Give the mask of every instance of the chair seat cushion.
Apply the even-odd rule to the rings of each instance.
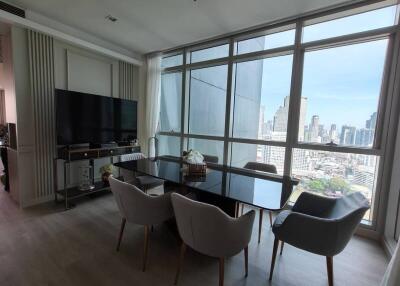
[[[137,176],[136,178],[140,184],[142,186],[148,189],[160,186],[164,184],[164,180],[152,177],[153,176],[142,175],[144,176]]]

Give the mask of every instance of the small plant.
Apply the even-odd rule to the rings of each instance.
[[[108,181],[109,176],[111,176],[114,169],[114,166],[112,164],[109,164],[102,166],[99,170],[102,176],[102,181],[106,184],[110,183]]]

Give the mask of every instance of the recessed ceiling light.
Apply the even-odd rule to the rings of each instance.
[[[117,22],[115,21],[119,20],[111,15],[107,15],[105,18],[110,21],[113,22]]]

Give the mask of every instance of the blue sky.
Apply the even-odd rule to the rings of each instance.
[[[359,128],[364,127],[366,121],[377,108],[387,45],[388,41],[384,39],[376,41],[316,51],[306,52],[304,62],[302,96],[307,97],[308,101],[306,124],[310,122],[312,115],[319,115],[321,124],[328,128],[332,123],[337,124],[339,129],[345,123]],[[304,41],[317,39],[357,32],[393,25],[395,14],[394,6],[357,15],[306,27],[303,34]],[[291,74],[292,55],[275,58],[265,59],[263,67],[262,105],[266,106],[265,119],[272,120],[275,113],[279,106],[283,104],[283,98],[289,94]]]

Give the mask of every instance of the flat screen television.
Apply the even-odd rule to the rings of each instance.
[[[133,101],[72,91],[56,89],[55,93],[56,109],[56,119],[57,145],[68,145],[88,143],[104,143],[130,141],[137,138],[137,102]]]

